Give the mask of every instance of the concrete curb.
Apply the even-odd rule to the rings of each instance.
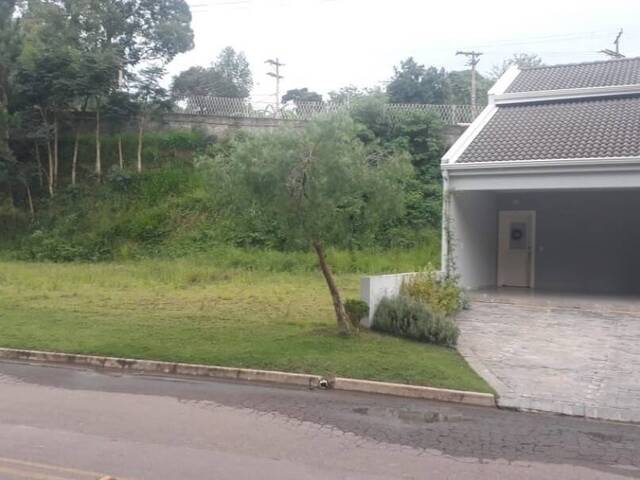
[[[346,378],[336,378],[333,387],[337,390],[352,391],[381,394],[405,397],[440,401],[488,407],[496,407],[496,400],[493,394],[444,389],[412,385],[362,380]]]
[[[434,388],[428,387],[343,378],[327,380],[318,375],[291,373],[285,372],[170,362],[87,355],[0,348],[0,359],[7,360],[43,363],[53,363],[147,373],[166,374],[271,383],[311,388],[326,388],[325,385],[336,390],[371,393],[490,407],[496,407],[495,397],[491,394]]]

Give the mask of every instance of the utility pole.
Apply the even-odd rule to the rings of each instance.
[[[624,58],[625,56],[624,55],[620,53],[620,40],[623,33],[623,29],[620,29],[613,43],[614,43],[615,47],[615,50],[608,49],[604,49],[599,52],[602,53],[612,58]]]
[[[620,29],[620,30],[617,35],[615,40],[614,41],[615,47],[615,51],[617,55],[620,55],[619,47],[620,41],[620,39],[623,33],[623,29]]]
[[[267,75],[275,78],[276,82],[275,101],[275,105],[276,115],[280,114],[280,80],[284,78],[280,73],[280,67],[286,66],[282,63],[281,64],[279,60],[276,56],[275,60],[271,59],[264,62],[274,67],[274,72],[268,72]]]
[[[455,55],[463,55],[469,58],[467,65],[471,66],[471,105],[475,107],[476,103],[476,67],[480,60],[480,56],[484,53],[473,51],[457,51]]]

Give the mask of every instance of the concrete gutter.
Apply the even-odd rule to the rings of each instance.
[[[239,368],[147,360],[143,360],[87,355],[0,348],[0,360],[22,361],[40,363],[54,363],[153,374],[167,374],[255,382],[261,382],[318,389],[332,388],[336,390],[381,394],[410,398],[415,398],[490,407],[496,407],[495,396],[491,394],[434,388],[428,387],[343,378],[327,379],[317,375]]]

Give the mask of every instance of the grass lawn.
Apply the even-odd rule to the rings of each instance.
[[[94,264],[61,264],[0,261],[0,346],[44,350],[303,372],[489,392],[490,388],[466,363],[455,350],[418,343],[366,331],[352,338],[337,337],[330,298],[320,273],[311,272],[275,273],[217,268],[212,261],[187,259]],[[355,274],[343,274],[337,278],[346,297],[358,297],[359,276]]]

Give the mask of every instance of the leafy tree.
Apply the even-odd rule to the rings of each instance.
[[[15,0],[1,0],[0,5],[0,184],[10,184],[10,172],[16,160],[10,148],[9,117],[10,83],[11,77],[14,71],[17,56],[19,52],[20,38],[17,20],[13,17],[19,2]]]
[[[75,80],[80,75],[79,64],[79,51],[75,39],[77,34],[63,6],[53,3],[32,1],[23,19],[24,45],[20,55],[16,75],[16,94],[23,109],[35,108],[38,113],[47,147],[48,159],[48,193],[53,196],[58,180],[60,168],[59,147],[59,133],[62,113],[67,110],[75,95]]]
[[[302,88],[300,89],[291,89],[286,92],[282,97],[282,103],[284,104],[290,102],[292,102],[297,105],[300,103],[308,102],[319,103],[323,102],[323,98],[321,94],[308,90],[308,88]]]
[[[115,51],[120,58],[123,71],[144,62],[151,61],[167,63],[177,55],[193,48],[193,32],[191,28],[191,13],[186,0],[66,0],[65,4],[69,6],[70,14],[76,19],[83,33],[84,42],[87,47]]]
[[[193,66],[174,77],[171,88],[172,96],[176,98],[195,96],[214,96],[217,88],[215,75],[212,73],[211,69],[200,66]]]
[[[253,85],[252,75],[249,64],[244,53],[235,51],[231,46],[222,50],[217,59],[209,68],[198,66],[192,67],[180,73],[174,78],[171,89],[172,96],[176,98],[195,96],[211,96],[248,98]]]
[[[444,152],[444,145],[442,139],[442,123],[438,117],[430,112],[418,111],[400,111],[391,115],[386,111],[387,99],[381,95],[364,97],[355,101],[350,111],[350,115],[361,126],[357,136],[370,148],[385,152],[402,152],[409,153],[416,176],[405,184],[406,209],[404,217],[398,217],[391,222],[395,226],[406,225],[413,229],[418,229],[438,225],[441,213],[441,185],[440,160]]]
[[[93,97],[96,114],[96,174],[99,178],[102,173],[100,147],[100,112],[105,101],[117,88],[120,81],[134,75],[136,67],[142,63],[151,62],[166,64],[178,54],[187,51],[193,47],[193,32],[190,25],[192,16],[186,0],[69,0],[66,4],[70,6],[70,14],[77,22],[84,51],[93,53],[95,72],[103,81],[103,73],[109,73],[108,81],[99,83],[101,88],[97,89]],[[116,68],[103,68],[114,59],[117,63]]]
[[[232,97],[239,97],[243,98],[248,97],[253,86],[253,82],[252,75],[249,64],[244,53],[242,52],[237,53],[232,47],[228,46],[222,50],[213,66],[213,71],[217,73],[219,80],[218,90],[219,96]]]
[[[438,69],[434,67],[425,68],[425,66],[417,63],[411,56],[409,58],[401,62],[399,67],[394,67],[394,75],[387,87],[387,93],[391,102],[396,103],[441,104],[449,103],[450,97],[450,86],[448,80],[447,72],[443,69]]]
[[[471,104],[471,70],[464,70],[462,71],[453,71],[448,73],[448,79],[450,86],[450,97],[449,102],[453,104]],[[476,72],[476,97],[479,104],[486,104],[488,99],[488,92],[494,81]]]
[[[330,91],[328,95],[330,103],[343,103],[348,104],[352,101],[365,96],[370,95],[376,93],[370,89],[360,89],[357,87],[352,85],[348,85],[350,86],[343,87],[336,91]]]
[[[537,54],[523,53],[516,53],[509,58],[504,60],[501,65],[494,65],[489,76],[496,80],[504,74],[513,64],[521,68],[530,68],[544,65],[541,58]]]
[[[358,125],[346,115],[320,116],[302,130],[284,129],[268,134],[250,136],[233,142],[229,155],[218,156],[213,160],[216,192],[232,214],[246,215],[246,211],[257,211],[261,217],[274,224],[289,237],[314,250],[332,298],[339,334],[348,334],[351,330],[339,290],[326,257],[326,247],[347,244],[353,237],[371,235],[381,224],[403,213],[402,183],[412,175],[406,157],[399,155],[370,155],[371,151],[357,138]]]

